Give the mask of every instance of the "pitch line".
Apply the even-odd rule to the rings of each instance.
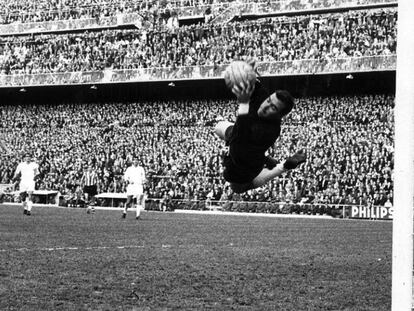
[[[46,252],[61,251],[65,251],[80,250],[78,251],[87,250],[96,250],[117,249],[136,249],[145,248],[145,246],[143,245],[127,245],[123,246],[106,246],[84,247],[52,247],[30,248],[16,248],[4,249],[0,249],[0,252],[9,252],[13,251],[20,252],[27,252],[42,251]],[[171,247],[171,245],[162,245],[162,248],[167,248]]]
[[[166,249],[177,248],[187,247],[183,245],[179,245],[163,244],[154,246],[150,244],[148,245],[134,245],[112,246],[89,246],[81,247],[83,246],[77,247],[49,247],[27,248],[18,248],[0,249],[0,253],[13,252],[36,252],[38,251],[43,252],[66,251],[85,251],[90,250],[125,249],[133,249],[156,248]],[[194,248],[201,247],[205,247],[205,244],[194,244],[190,246]],[[230,243],[226,246],[231,247],[235,247],[234,243]]]

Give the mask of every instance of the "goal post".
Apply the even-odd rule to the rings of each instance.
[[[392,247],[392,311],[411,311],[413,298],[413,232],[414,182],[414,55],[414,0],[398,0],[397,54],[396,87],[395,107],[394,111],[395,121],[394,188],[394,213]]]

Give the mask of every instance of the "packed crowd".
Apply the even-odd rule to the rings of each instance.
[[[12,150],[11,154],[0,153],[0,183],[11,183],[13,174],[24,153],[29,151],[36,155],[41,174],[38,183],[38,189],[59,190],[67,199],[81,195],[80,179],[88,163],[92,163],[99,176],[98,192],[124,192],[126,187],[121,177],[134,155],[138,156],[147,173],[148,179],[146,190],[149,198],[161,198],[202,200],[288,202],[383,205],[387,200],[392,200],[393,140],[393,116],[394,96],[368,95],[344,97],[316,97],[299,99],[296,108],[284,123],[281,136],[269,154],[281,160],[303,147],[308,151],[308,161],[300,168],[272,181],[265,187],[247,192],[242,195],[234,195],[221,176],[222,169],[221,156],[227,151],[224,143],[213,134],[213,127],[219,118],[234,119],[234,103],[228,100],[212,101],[186,101],[90,104],[22,105],[2,105],[0,111],[0,136],[5,144]]]
[[[266,10],[275,12],[283,10],[293,10],[323,8],[348,5],[360,5],[378,3],[396,2],[392,0],[307,0],[288,0],[282,1],[256,0],[245,3],[233,0],[175,0],[171,1],[161,0],[142,0],[138,1],[124,0],[95,0],[79,1],[77,0],[31,1],[23,3],[15,0],[6,0],[0,10],[0,24],[39,22],[99,18],[111,16],[115,16],[120,13],[135,13],[139,12],[143,14],[161,15],[167,12],[174,12],[180,15],[196,16],[197,15],[210,14],[214,11],[220,11],[220,6],[234,3],[245,4],[241,9],[245,12],[254,12],[261,4],[265,5]]]
[[[32,1],[27,4],[12,0],[8,0],[0,10],[0,24],[39,22],[96,18],[115,16],[121,13],[141,13],[145,15],[148,13],[157,15],[161,11],[177,9],[191,5],[188,1],[149,1],[113,0],[109,1],[103,0],[96,0],[80,1],[76,0],[52,1]]]
[[[256,0],[254,1],[250,1],[240,6],[242,14],[253,14],[251,13],[268,14],[277,12],[294,11],[298,10],[327,9],[336,8],[353,7],[369,5],[380,4],[396,3],[396,0],[298,0],[287,0],[283,1],[277,0]]]
[[[89,71],[109,69],[127,69],[160,67],[172,69],[183,66],[215,66],[228,63],[232,60],[247,57],[254,57],[260,61],[281,61],[311,59],[323,61],[339,58],[395,54],[396,46],[396,33],[397,11],[394,9],[378,10],[352,11],[344,13],[289,17],[282,17],[243,22],[236,22],[225,25],[192,25],[169,31],[125,30],[110,30],[77,34],[48,35],[13,37],[6,37],[0,44],[0,74],[26,74]]]
[[[6,1],[6,6],[2,6],[0,20],[1,24],[37,22],[53,21],[73,19],[97,18],[106,17],[122,13],[140,12],[143,8],[141,2],[116,0],[112,1],[94,1],[96,0],[82,1],[73,0],[69,1],[37,1],[29,2],[30,7],[25,3],[14,1]]]

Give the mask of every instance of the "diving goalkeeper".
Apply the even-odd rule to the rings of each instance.
[[[243,81],[233,86],[231,90],[237,97],[238,106],[236,122],[220,121],[215,128],[215,133],[226,142],[229,148],[223,162],[225,168],[223,174],[225,180],[229,182],[233,192],[241,193],[264,185],[271,180],[287,171],[295,168],[306,161],[306,154],[301,150],[278,164],[275,159],[265,156],[266,151],[272,146],[280,135],[282,119],[294,108],[294,99],[286,90],[278,90],[271,94],[264,88],[258,79],[252,82]]]

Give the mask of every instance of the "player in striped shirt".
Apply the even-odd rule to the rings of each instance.
[[[85,202],[87,205],[87,213],[94,212],[95,197],[98,192],[98,177],[97,173],[93,170],[93,168],[92,164],[89,164],[81,179],[81,183],[83,190]]]

